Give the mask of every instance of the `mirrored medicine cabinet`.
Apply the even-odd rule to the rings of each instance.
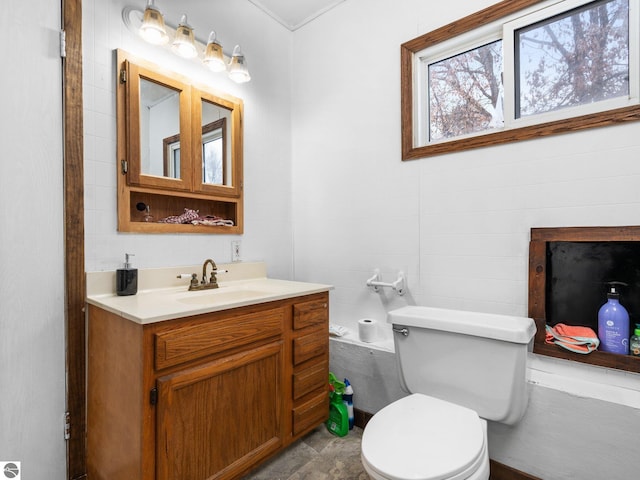
[[[118,178],[118,230],[127,232],[170,233],[243,233],[242,128],[243,104],[240,99],[214,90],[118,49],[116,53],[118,69],[117,92],[117,118],[119,173]],[[199,220],[186,219],[185,223],[171,223],[186,210],[198,211]]]

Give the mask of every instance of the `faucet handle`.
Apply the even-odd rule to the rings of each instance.
[[[199,286],[198,278],[196,273],[191,273],[193,274],[178,274],[175,278],[181,279],[185,279],[190,278],[190,283],[189,290],[192,290]]]
[[[223,273],[227,273],[229,271],[225,269],[218,269],[216,268],[211,271],[210,279],[209,282],[212,283],[217,283],[217,274]]]
[[[176,278],[190,278],[191,280],[189,283],[189,290],[190,290],[194,287],[198,287],[198,274],[196,273],[182,273],[178,275],[177,274]]]

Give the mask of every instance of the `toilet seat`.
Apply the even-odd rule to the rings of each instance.
[[[372,476],[390,480],[459,480],[469,479],[478,469],[488,468],[488,461],[486,441],[486,422],[478,417],[476,412],[467,408],[422,394],[412,394],[389,405],[378,412],[368,423],[363,434],[362,443],[362,462]]]

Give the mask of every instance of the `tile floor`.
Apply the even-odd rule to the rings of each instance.
[[[241,480],[369,480],[360,460],[360,446],[362,434],[362,429],[356,427],[344,437],[337,437],[328,432],[325,426],[321,425],[312,432],[293,444],[286,450],[246,476]]]

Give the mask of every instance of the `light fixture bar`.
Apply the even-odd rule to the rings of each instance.
[[[197,38],[191,29],[195,51],[195,55],[189,58],[199,61],[206,67],[215,72],[221,72],[227,70],[230,78],[237,83],[244,83],[249,81],[250,77],[245,57],[238,44],[234,49],[233,54],[229,55],[223,51],[222,47],[217,40],[215,32],[211,32],[206,43]],[[135,7],[125,6],[122,11],[122,18],[129,31],[147,41],[140,31],[145,13]],[[185,26],[190,28],[186,20],[186,15],[183,15],[180,24],[176,27],[165,21],[163,22],[167,38],[166,42],[155,45],[168,49],[182,57],[173,47],[169,39],[175,39],[181,27]],[[148,0],[148,4],[153,4],[153,0]],[[159,12],[154,4],[153,9]],[[214,54],[216,59],[211,59]]]

